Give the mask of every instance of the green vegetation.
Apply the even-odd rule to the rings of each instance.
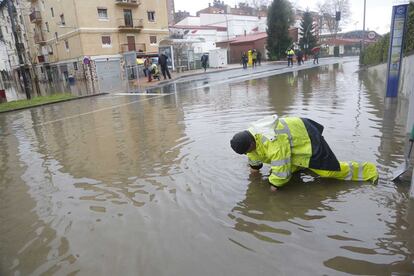
[[[315,47],[317,43],[317,40],[314,34],[315,32],[315,27],[313,23],[313,19],[311,13],[307,10],[303,15],[300,25],[300,33],[302,37],[299,42],[300,48],[304,50],[306,54],[310,54],[311,53],[311,49]]]
[[[285,56],[286,49],[291,46],[291,39],[288,32],[289,26],[291,26],[293,22],[293,13],[291,3],[287,0],[274,0],[269,8],[267,20],[268,27],[267,32],[268,36],[267,41],[267,46],[269,58],[272,60],[279,59]]]
[[[70,94],[52,94],[54,95],[47,96],[43,96],[35,97],[29,100],[21,100],[3,103],[0,104],[0,112],[9,111],[23,108],[32,107],[38,106],[44,104],[58,102],[73,98],[75,98],[76,97]]]
[[[387,62],[390,36],[390,34],[388,33],[376,43],[366,47],[365,51],[360,55],[360,64],[367,65],[374,65],[382,63]],[[406,32],[404,53],[407,54],[411,53],[414,49],[414,4],[412,1],[409,5],[409,11],[407,24],[407,28]]]

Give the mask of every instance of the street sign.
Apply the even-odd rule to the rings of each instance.
[[[393,6],[391,28],[390,41],[390,45],[388,55],[387,82],[386,97],[397,97],[402,57],[403,46],[404,38],[405,38],[406,20],[408,12],[408,4]]]

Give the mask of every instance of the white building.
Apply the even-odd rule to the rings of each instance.
[[[201,13],[198,17],[190,16],[180,21],[171,28],[171,33],[176,36],[190,39],[197,39],[202,38],[206,41],[193,46],[196,53],[207,52],[210,50],[216,49],[216,42],[227,40],[234,38],[237,36],[261,32],[265,32],[267,27],[267,18],[263,17],[243,15],[225,14],[219,14]]]

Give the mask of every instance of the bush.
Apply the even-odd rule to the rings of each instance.
[[[374,65],[382,63],[387,62],[390,36],[389,32],[377,42],[365,48],[364,52],[361,52],[360,59],[360,64],[365,65]],[[407,54],[414,50],[414,3],[411,2],[409,5],[409,12],[407,20],[407,24],[406,35],[404,43],[405,44],[404,53]]]

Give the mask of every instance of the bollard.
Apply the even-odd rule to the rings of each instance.
[[[7,102],[7,100],[5,90],[1,89],[0,90],[0,103]]]
[[[414,167],[413,170],[411,182],[410,192],[409,197],[412,199],[414,199]]]

